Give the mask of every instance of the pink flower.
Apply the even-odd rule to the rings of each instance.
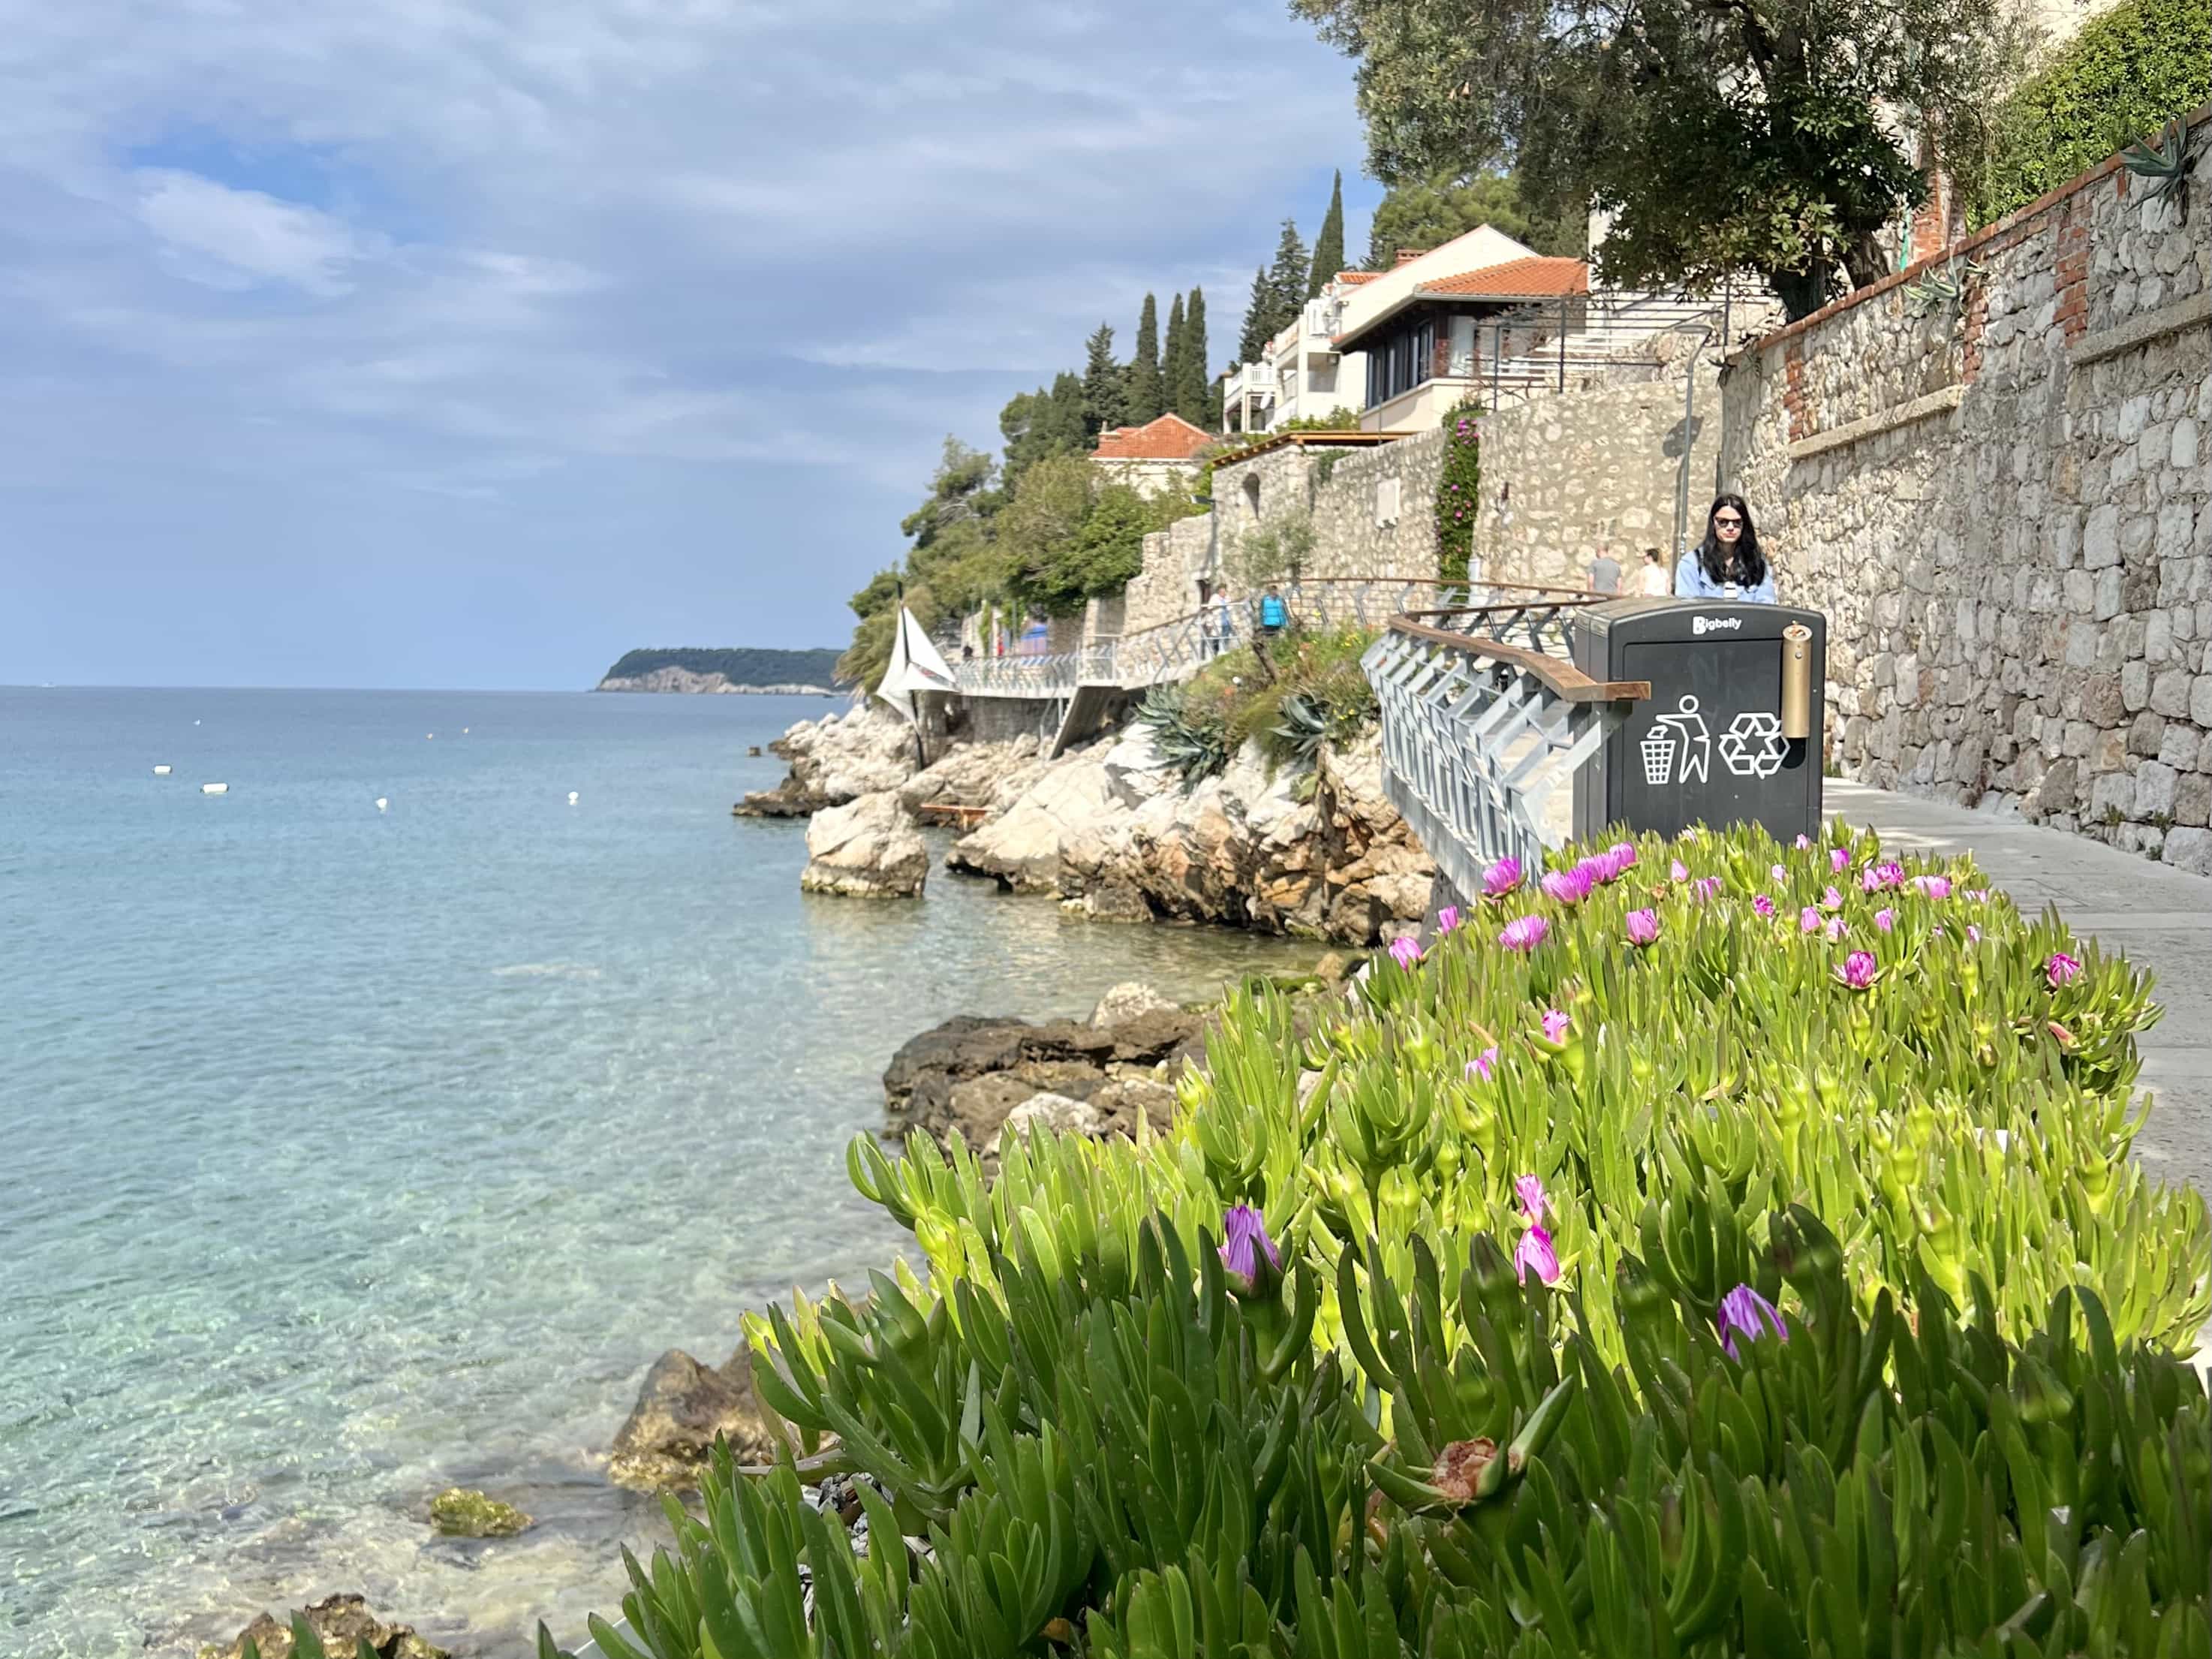
[[[2069,983],[2081,971],[2082,964],[2079,959],[2063,951],[2052,954],[2046,963],[2045,970],[2049,984],[2054,989]]]
[[[1670,865],[1670,878],[1677,884],[1688,879],[1689,872],[1687,867],[1680,860],[1673,860]]]
[[[1547,1212],[1555,1212],[1541,1179],[1532,1174],[1517,1177],[1515,1183],[1516,1195],[1530,1221],[1540,1224]]]
[[[1871,987],[1878,975],[1877,961],[1872,953],[1862,951],[1850,952],[1840,968],[1836,970],[1837,977],[1848,988],[1856,990],[1863,990]]]
[[[1795,846],[1797,850],[1802,851],[1810,849],[1813,844],[1808,836],[1801,832],[1795,837]]]
[[[1905,872],[1903,865],[1894,860],[1885,860],[1873,866],[1869,873],[1875,878],[1875,885],[1886,888],[1902,887],[1905,879]]]
[[[1660,924],[1656,909],[1647,908],[1629,912],[1626,918],[1626,936],[1632,945],[1641,947],[1653,943],[1659,936]]]
[[[1440,909],[1437,915],[1436,927],[1439,935],[1450,933],[1460,925],[1461,914],[1456,906],[1446,906]]]
[[[1989,896],[1987,890],[1968,890],[1964,892],[1963,896],[1971,902],[1985,902]]]
[[[1894,908],[1884,908],[1875,913],[1874,920],[1878,928],[1885,933],[1893,931],[1896,915]]]
[[[1831,911],[1839,910],[1844,902],[1844,895],[1835,887],[1832,885],[1825,889],[1820,902],[1821,908]]]
[[[1507,924],[1498,936],[1498,944],[1510,950],[1524,952],[1531,951],[1544,940],[1548,932],[1548,921],[1541,915],[1530,915],[1520,917]]]
[[[1777,863],[1771,867],[1770,876],[1778,882],[1786,881],[1788,878],[1787,871],[1783,865]]]
[[[1819,931],[1821,926],[1821,918],[1816,908],[1809,905],[1801,909],[1800,919],[1801,932],[1808,934]]]
[[[1832,850],[1831,856],[1832,871],[1839,873],[1848,868],[1850,861],[1848,849],[1838,848]]]
[[[1498,859],[1486,868],[1483,880],[1483,896],[1492,901],[1504,898],[1520,886],[1522,878],[1522,867],[1517,860],[1510,857]]]
[[[1422,948],[1417,940],[1409,936],[1402,936],[1393,940],[1389,948],[1389,953],[1401,968],[1411,969],[1419,961],[1423,954]]]
[[[1977,945],[1980,942],[1982,935],[1978,925],[1969,923],[1966,931],[1970,942]]]
[[[1500,1057],[1500,1048],[1494,1044],[1488,1047],[1466,1065],[1466,1075],[1470,1080],[1478,1079],[1486,1083],[1493,1080],[1495,1070]]]
[[[1617,879],[1637,862],[1636,850],[1631,843],[1618,843],[1584,862],[1593,867],[1601,881],[1609,883]]]
[[[1770,918],[1774,915],[1776,908],[1771,898],[1763,893],[1754,896],[1753,902],[1754,912],[1762,918]]]
[[[1829,943],[1838,942],[1844,937],[1848,930],[1844,920],[1838,915],[1829,919],[1826,929],[1826,937]]]
[[[1942,876],[1923,875],[1915,878],[1915,884],[1923,896],[1932,900],[1942,901],[1948,898],[1953,891],[1952,884],[1948,878]]]
[[[1588,896],[1595,884],[1593,874],[1578,866],[1574,870],[1549,872],[1543,876],[1540,884],[1545,895],[1563,904],[1571,905],[1578,902]]]
[[[1770,1337],[1787,1342],[1790,1330],[1778,1309],[1748,1285],[1741,1284],[1723,1298],[1715,1321],[1727,1354],[1732,1359],[1741,1360],[1736,1340],[1738,1334],[1754,1341]]]
[[[1877,867],[1870,866],[1862,872],[1861,884],[1863,891],[1869,893],[1875,891],[1882,885]]]
[[[1571,1022],[1570,1016],[1563,1012],[1554,1009],[1547,1011],[1540,1018],[1545,1038],[1554,1043],[1562,1042]]]
[[[1556,1284],[1561,1276],[1561,1271],[1551,1237],[1541,1226],[1532,1226],[1522,1236],[1516,1248],[1514,1262],[1516,1276],[1523,1281],[1532,1270],[1544,1285]]]
[[[1701,903],[1707,902],[1718,894],[1723,885],[1722,878],[1717,876],[1698,878],[1692,884],[1692,890],[1698,902]]]

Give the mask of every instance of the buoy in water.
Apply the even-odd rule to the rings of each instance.
[[[377,810],[381,813],[388,809],[388,798],[380,797],[375,799],[374,804]]]
[[[577,804],[579,799],[579,793],[575,791],[569,791],[568,796],[568,801],[572,806]]]
[[[152,769],[155,775],[159,776],[167,776],[171,775],[172,768],[169,764],[158,764]]]
[[[201,786],[201,793],[204,795],[219,795],[227,793],[229,786],[225,782],[204,782]]]

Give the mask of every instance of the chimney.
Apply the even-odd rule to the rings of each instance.
[[[1396,265],[1402,265],[1424,256],[1431,250],[1425,249],[1401,248],[1397,252],[1395,262]]]

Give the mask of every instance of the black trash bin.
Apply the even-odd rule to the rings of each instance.
[[[1700,821],[1717,826],[1755,821],[1780,840],[1817,832],[1822,809],[1821,735],[1824,720],[1825,618],[1813,611],[1750,602],[1635,599],[1599,603],[1578,613],[1574,640],[1575,665],[1593,680],[1649,680],[1652,693],[1607,739],[1599,763],[1579,769],[1575,781],[1575,829],[1578,839],[1596,836],[1610,823],[1669,835]]]

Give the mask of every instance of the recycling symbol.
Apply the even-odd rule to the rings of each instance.
[[[1778,714],[1768,712],[1747,712],[1736,716],[1717,743],[1723,763],[1731,774],[1740,777],[1770,778],[1780,770],[1787,752]]]

